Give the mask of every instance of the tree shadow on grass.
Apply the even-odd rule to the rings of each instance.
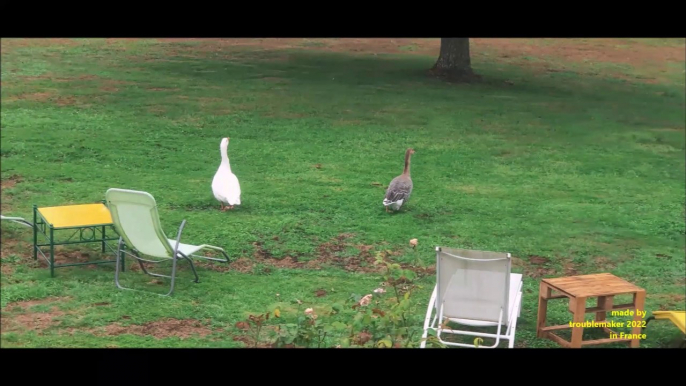
[[[631,95],[640,94],[641,102],[652,101],[663,104],[667,101],[676,106],[684,104],[684,94],[677,85],[656,85],[633,83],[619,79],[610,79],[584,75],[569,71],[555,72],[541,74],[516,66],[497,63],[482,63],[475,66],[475,71],[483,77],[483,82],[471,84],[453,84],[444,82],[429,75],[429,70],[435,60],[429,57],[393,55],[350,55],[338,53],[294,51],[286,51],[288,55],[283,55],[283,51],[241,51],[240,59],[235,61],[185,57],[181,60],[148,63],[148,69],[192,78],[199,82],[218,86],[227,85],[240,80],[266,80],[272,87],[275,80],[286,80],[295,91],[299,87],[315,88],[322,87],[332,93],[351,87],[377,86],[400,92],[422,93],[429,92],[467,92],[490,93],[501,92],[525,98],[573,97],[589,101],[618,100],[628,102],[632,101]],[[660,96],[656,92],[670,90],[668,97]]]

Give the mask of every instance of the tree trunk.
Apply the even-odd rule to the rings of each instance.
[[[478,79],[478,75],[474,74],[471,67],[469,38],[441,38],[440,54],[435,64],[431,69],[431,73],[435,75],[451,81],[466,82],[472,81]]]

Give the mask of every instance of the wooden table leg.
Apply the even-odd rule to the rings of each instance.
[[[542,328],[546,326],[547,307],[548,298],[552,295],[552,291],[550,287],[545,283],[541,282],[539,286],[539,298],[537,320],[537,338],[546,338],[546,333],[542,331]]]
[[[586,297],[577,297],[579,298],[570,299],[570,302],[573,302],[574,313],[573,314],[573,321],[575,324],[584,322],[586,307]],[[581,346],[583,335],[583,327],[572,327],[571,342],[571,348],[581,348]]]
[[[600,296],[597,300],[597,307],[603,310],[596,312],[596,321],[605,321],[607,317],[607,311],[612,309],[613,305],[613,296]]]
[[[641,334],[643,317],[638,311],[645,312],[645,301],[646,293],[644,289],[640,291],[635,293],[634,298],[635,313],[633,318],[634,324],[631,331],[632,334]],[[632,339],[630,342],[630,348],[638,348],[640,344],[640,339]]]

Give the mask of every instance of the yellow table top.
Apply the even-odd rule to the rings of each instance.
[[[46,222],[56,228],[70,228],[91,226],[104,225],[109,225],[113,222],[109,209],[101,202],[96,204],[87,204],[49,207],[37,208],[38,212],[42,215]]]
[[[683,333],[686,333],[686,311],[655,311],[651,314],[657,319],[668,319],[674,323]]]

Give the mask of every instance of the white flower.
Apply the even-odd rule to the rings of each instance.
[[[413,247],[413,248],[417,246],[418,241],[415,237],[414,239],[411,239],[409,243],[411,244],[409,245]]]
[[[387,291],[383,288],[378,288],[373,291],[373,292],[379,294],[384,293]]]
[[[367,295],[366,295],[360,300],[359,305],[361,306],[365,306],[369,305],[372,299],[373,294],[369,294]]]
[[[317,317],[317,316],[312,308],[308,308],[304,311],[305,313],[305,314],[309,316],[313,319],[316,319]]]

